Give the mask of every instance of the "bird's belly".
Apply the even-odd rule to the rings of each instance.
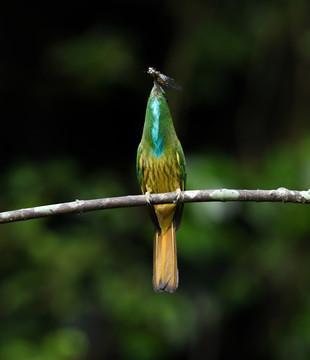
[[[145,169],[145,185],[146,191],[153,193],[162,193],[175,191],[181,187],[180,182],[180,174],[178,165],[176,161],[161,161],[161,159],[155,159],[151,161]]]

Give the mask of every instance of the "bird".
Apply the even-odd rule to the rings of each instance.
[[[154,78],[154,84],[148,99],[142,136],[137,152],[136,165],[137,176],[142,192],[147,198],[149,214],[155,229],[153,256],[153,287],[155,292],[161,292],[166,291],[172,294],[177,289],[179,279],[177,261],[176,233],[180,226],[183,210],[183,203],[179,202],[181,191],[185,190],[187,172],[184,153],[180,142],[177,136],[168,104],[165,90],[170,88],[181,89],[174,79],[162,74],[154,68],[150,67],[147,72]],[[152,193],[176,192],[176,201],[172,204],[162,204],[152,205],[149,199]]]

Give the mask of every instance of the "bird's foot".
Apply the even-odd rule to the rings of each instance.
[[[151,193],[147,191],[148,192],[144,192],[146,193],[144,194],[146,198],[146,201],[148,205],[152,205],[151,202]]]
[[[178,203],[181,197],[181,194],[182,192],[180,188],[179,187],[176,191],[176,200],[175,198],[174,203]]]

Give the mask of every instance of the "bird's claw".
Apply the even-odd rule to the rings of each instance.
[[[147,191],[146,193],[145,191],[145,196],[147,204],[150,205],[151,205],[151,193]]]
[[[178,203],[181,197],[181,194],[182,192],[180,188],[179,187],[176,191],[176,200],[175,198],[174,203]]]

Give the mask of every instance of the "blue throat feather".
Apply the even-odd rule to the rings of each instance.
[[[162,136],[160,132],[160,102],[155,98],[152,103],[151,106],[152,111],[154,118],[154,120],[153,125],[151,130],[154,146],[153,151],[156,158],[160,158],[162,156],[164,147],[164,141]]]

